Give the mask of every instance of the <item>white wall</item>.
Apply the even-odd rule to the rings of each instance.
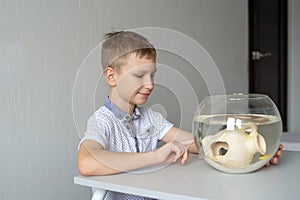
[[[288,71],[288,89],[289,87],[288,94],[288,132],[294,132],[300,134],[300,125],[299,121],[300,115],[300,87],[299,89],[300,83],[300,60],[299,56],[300,52],[300,36],[299,38],[300,32],[300,16],[299,12],[300,8],[300,2],[296,0],[289,0],[288,3],[289,14],[288,17],[289,21],[288,26],[288,66],[289,66]]]
[[[154,26],[172,29],[184,33],[199,42],[209,53],[219,68],[224,81],[227,92],[247,92],[248,85],[247,76],[247,0],[207,0],[203,1],[193,0],[186,1],[180,0],[158,0],[148,1],[144,0],[116,1],[77,1],[57,0],[47,1],[19,0],[13,1],[5,0],[0,2],[0,95],[0,126],[1,130],[0,151],[0,169],[2,173],[0,181],[0,199],[87,199],[91,191],[87,188],[73,185],[73,176],[77,174],[76,163],[76,153],[79,140],[87,119],[99,103],[94,103],[96,97],[76,100],[72,111],[72,95],[76,74],[83,61],[92,49],[99,44],[103,33],[116,29],[130,29],[138,27]],[[199,101],[207,95],[208,91],[204,81],[199,76],[194,74],[195,70],[183,59],[166,52],[160,52],[159,61],[166,65],[170,65],[188,79],[196,93]],[[191,129],[191,118],[194,113],[189,113],[188,120],[182,125],[180,115],[174,107],[176,101],[165,94],[172,95],[172,91],[157,87],[151,102],[160,102],[167,111],[168,118],[186,129]],[[93,80],[97,77],[92,69],[82,81],[81,88],[76,86],[76,98],[84,97],[96,88],[101,89],[97,86],[89,87]],[[73,120],[74,109],[76,109],[76,127]],[[86,62],[98,62],[95,57]],[[187,109],[194,110],[189,105]]]

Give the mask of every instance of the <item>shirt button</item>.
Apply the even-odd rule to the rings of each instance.
[[[125,128],[130,129],[130,126],[128,125],[125,126],[127,127]]]
[[[130,118],[130,116],[126,115],[125,119],[128,121]]]
[[[150,129],[147,129],[146,132],[149,133],[150,131]]]

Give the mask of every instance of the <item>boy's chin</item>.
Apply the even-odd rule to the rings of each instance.
[[[142,105],[146,103],[148,101],[144,100],[146,101],[136,101],[136,103],[134,104],[138,105]]]
[[[134,101],[135,104],[138,105],[142,105],[146,103],[148,99],[147,98],[145,99],[139,99]]]

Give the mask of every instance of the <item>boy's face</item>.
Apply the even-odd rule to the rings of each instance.
[[[114,75],[117,83],[115,89],[116,95],[120,98],[118,98],[121,104],[126,103],[133,105],[140,105],[146,103],[149,96],[154,87],[154,76],[157,71],[155,61],[152,59],[147,59],[146,57],[140,58],[135,55],[131,54],[127,56],[126,64],[120,67],[120,72]]]

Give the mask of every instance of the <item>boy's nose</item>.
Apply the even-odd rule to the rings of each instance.
[[[144,87],[150,90],[152,90],[154,88],[154,84],[153,81],[151,81],[146,83],[145,82]]]

